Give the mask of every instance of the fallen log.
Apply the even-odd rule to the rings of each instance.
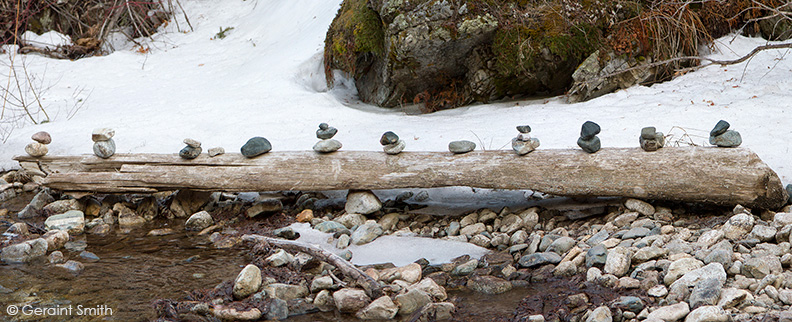
[[[353,279],[357,285],[361,286],[370,298],[375,299],[381,297],[383,293],[383,287],[374,279],[347,261],[337,255],[319,248],[313,245],[286,240],[273,238],[252,234],[242,235],[242,241],[268,244],[286,250],[294,252],[302,252],[336,267],[345,275]]]
[[[204,154],[193,160],[183,159],[174,154],[134,154],[118,155],[106,160],[94,156],[33,158],[28,156],[14,158],[21,163],[35,163],[48,175],[43,181],[44,185],[63,191],[122,192],[153,192],[165,190],[186,189],[235,192],[258,191],[366,189],[423,188],[462,186],[479,188],[531,190],[561,196],[610,196],[711,203],[728,205],[741,204],[752,207],[774,209],[784,205],[786,194],[778,176],[752,151],[740,148],[671,147],[648,153],[638,148],[605,148],[591,155],[578,149],[538,150],[524,156],[519,156],[510,151],[479,151],[458,155],[447,152],[404,152],[395,156],[379,152],[348,151],[320,154],[310,151],[288,152],[273,152],[251,159],[235,154],[226,154],[211,158]]]

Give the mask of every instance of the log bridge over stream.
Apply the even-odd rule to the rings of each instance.
[[[743,148],[683,147],[667,147],[654,152],[646,152],[638,148],[605,148],[592,155],[577,149],[541,149],[520,157],[511,151],[476,151],[459,155],[448,152],[403,152],[397,155],[366,151],[340,151],[323,155],[312,151],[272,152],[250,159],[234,152],[210,158],[206,153],[193,160],[182,159],[176,154],[117,154],[107,160],[91,155],[73,156],[15,157],[22,167],[43,176],[42,184],[53,189],[70,192],[113,193],[152,193],[160,191],[183,189],[235,192],[252,191],[315,191],[349,189],[425,188],[459,186],[481,188],[531,190],[561,196],[611,196],[733,205],[737,204],[766,209],[777,209],[785,203],[787,195],[778,176],[755,153]]]

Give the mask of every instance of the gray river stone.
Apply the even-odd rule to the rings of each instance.
[[[473,151],[476,147],[476,144],[473,142],[465,140],[461,140],[457,141],[453,141],[449,143],[448,147],[450,152],[457,154],[461,154]]]

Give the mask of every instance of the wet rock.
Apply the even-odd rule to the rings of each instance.
[[[182,148],[179,152],[179,156],[185,159],[194,159],[198,157],[201,153],[203,148],[190,146],[189,145]]]
[[[641,200],[635,199],[627,199],[625,202],[625,207],[631,210],[639,213],[645,216],[652,216],[655,212],[655,207],[648,203]]]
[[[333,293],[333,297],[336,308],[343,313],[352,313],[364,308],[371,302],[371,300],[362,289],[344,288]]]
[[[694,310],[702,306],[717,304],[723,286],[722,282],[715,278],[705,278],[696,283],[691,293],[688,301],[690,305],[690,308]]]
[[[242,155],[248,158],[253,158],[268,152],[272,149],[272,145],[266,138],[260,137],[253,137],[246,142],[240,149]]]
[[[524,256],[519,259],[518,264],[522,267],[528,268],[532,268],[548,264],[558,264],[562,260],[561,256],[555,253],[549,252],[544,252],[540,253],[536,253]]]
[[[408,287],[407,291],[415,290],[419,290],[424,292],[432,297],[436,301],[442,301],[447,298],[447,294],[445,289],[437,284],[433,279],[427,277],[423,279],[418,283],[412,285]]]
[[[690,311],[688,303],[684,302],[682,302],[675,304],[661,307],[652,312],[647,316],[647,320],[660,320],[669,322],[678,321],[684,318]]]
[[[234,299],[243,299],[252,294],[257,292],[261,286],[262,282],[261,270],[256,265],[248,264],[238,275],[234,281],[233,292]]]
[[[77,261],[71,260],[69,260],[62,264],[55,264],[55,266],[66,270],[71,273],[75,275],[78,275],[82,273],[84,269],[84,265],[81,263]]]
[[[629,249],[622,247],[616,247],[609,251],[607,257],[606,262],[604,266],[604,272],[615,275],[616,277],[620,277],[625,275],[628,271],[630,267],[632,254]]]
[[[48,153],[48,149],[47,145],[37,142],[33,142],[27,145],[26,145],[24,149],[26,153],[33,157],[41,157],[47,154]]]
[[[64,213],[48,217],[45,222],[45,226],[47,230],[62,230],[67,231],[70,235],[75,235],[83,233],[85,228],[85,220],[83,212],[78,210],[71,210]]]
[[[278,298],[283,300],[288,301],[301,298],[307,296],[309,292],[307,287],[303,285],[294,285],[278,283],[273,283],[268,285],[263,288],[269,296],[274,298]]]
[[[472,151],[476,148],[476,144],[473,142],[465,140],[461,140],[459,141],[453,141],[449,143],[448,147],[449,151],[455,154],[462,154],[467,153]]]
[[[380,210],[382,208],[382,204],[378,197],[372,192],[369,190],[354,191],[352,190],[348,193],[345,208],[346,212],[350,214],[370,214]]]
[[[466,276],[470,274],[477,268],[478,264],[478,260],[474,259],[471,259],[471,260],[456,266],[451,272],[452,275],[459,276]]]
[[[28,205],[27,205],[17,214],[17,218],[24,219],[32,218],[38,216],[38,212],[43,209],[46,205],[54,201],[54,198],[49,194],[48,188],[37,193]]]
[[[426,305],[421,311],[420,317],[427,320],[432,319],[436,319],[436,321],[440,321],[450,319],[453,317],[452,314],[456,308],[453,303],[445,302],[441,302],[437,303],[431,303]]]
[[[493,276],[486,275],[484,276],[474,276],[468,280],[467,287],[474,291],[481,293],[488,294],[499,294],[504,293],[512,289],[512,285],[509,281]]]
[[[238,310],[234,308],[215,308],[213,311],[215,317],[221,320],[230,321],[255,321],[261,318],[262,314],[258,308],[252,308],[248,310],[242,311]]]
[[[279,249],[278,251],[266,258],[266,262],[271,266],[276,267],[287,265],[294,261],[294,257],[290,254],[282,249]]]
[[[114,155],[115,151],[116,151],[116,147],[115,143],[113,139],[107,139],[109,140],[95,142],[93,145],[93,151],[95,155],[101,158],[105,159],[109,158]]]
[[[610,309],[606,306],[602,306],[597,308],[593,311],[591,313],[585,321],[586,322],[612,322],[613,320]]]
[[[114,138],[115,132],[113,129],[109,128],[97,128],[92,131],[92,141],[95,142],[107,141],[112,139],[113,136]]]
[[[199,231],[204,229],[210,226],[215,222],[209,213],[205,211],[200,211],[190,216],[185,223],[185,230],[194,230]]]
[[[163,228],[161,229],[156,229],[152,230],[147,233],[147,236],[162,236],[169,235],[174,233],[176,232],[172,229],[168,228]]]
[[[376,221],[371,220],[367,220],[364,224],[360,225],[351,235],[351,243],[357,245],[361,245],[369,243],[375,239],[383,234],[382,228],[378,225]]]
[[[6,263],[24,263],[33,260],[34,258],[46,255],[48,244],[43,238],[39,238],[26,241],[20,243],[4,247],[0,253],[0,260]]]
[[[356,313],[357,318],[365,320],[383,320],[393,319],[398,311],[398,306],[392,301],[390,297],[386,295],[379,298],[371,302],[367,306]]]
[[[31,139],[41,144],[42,144],[46,145],[51,143],[51,137],[49,133],[44,131],[34,133],[31,137]]]
[[[89,262],[95,262],[100,260],[100,258],[96,255],[93,253],[86,251],[82,251],[79,255],[80,257]]]
[[[338,140],[332,139],[328,139],[326,140],[321,140],[313,146],[313,150],[320,153],[329,153],[334,152],[340,149],[343,145]]]
[[[50,212],[54,214],[62,214],[70,210],[81,210],[81,207],[79,201],[72,199],[66,199],[64,200],[58,200],[50,203],[43,207],[44,210]]]
[[[398,313],[401,315],[407,315],[412,313],[416,311],[422,307],[432,302],[432,299],[427,293],[417,289],[413,289],[405,293],[395,296],[395,301],[399,308]]]
[[[61,264],[65,262],[66,260],[62,252],[60,251],[53,251],[48,257],[49,262],[52,264]]]
[[[112,228],[109,224],[100,224],[90,229],[88,233],[90,234],[102,236],[109,234],[111,232]]]

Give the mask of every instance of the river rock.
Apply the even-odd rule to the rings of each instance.
[[[578,138],[577,145],[582,148],[585,152],[590,153],[595,153],[601,149],[601,142],[599,138],[595,136],[593,138],[589,139]]]
[[[448,147],[449,151],[455,154],[462,154],[467,153],[472,151],[476,148],[476,144],[473,142],[465,140],[460,140],[458,141],[453,141],[449,143]]]
[[[192,230],[199,231],[204,229],[210,226],[215,222],[209,213],[205,211],[200,211],[190,216],[185,223],[185,230]]]
[[[65,213],[48,217],[45,222],[45,226],[47,230],[66,230],[70,235],[75,235],[83,233],[85,228],[85,220],[83,212],[78,210],[70,210]]]
[[[338,310],[343,313],[353,313],[367,306],[371,301],[363,289],[344,288],[333,293],[334,302]]]
[[[93,151],[95,155],[101,158],[105,159],[109,158],[114,155],[115,151],[116,151],[116,147],[115,143],[113,139],[110,139],[102,141],[96,141],[93,145]]]
[[[671,263],[668,268],[667,272],[664,278],[664,282],[666,285],[670,285],[678,279],[687,273],[703,267],[704,265],[702,262],[694,258],[686,257],[677,260]]]
[[[730,126],[728,122],[724,120],[720,120],[711,131],[710,133],[710,137],[715,137],[723,134],[727,131]]]
[[[372,220],[367,220],[364,224],[359,226],[352,234],[351,239],[352,244],[357,245],[361,245],[369,243],[375,239],[383,234],[383,230],[376,221]]]
[[[86,251],[82,251],[79,255],[80,257],[89,262],[95,262],[100,260],[100,258],[95,254],[91,252]]]
[[[241,148],[241,154],[248,158],[252,158],[263,154],[268,152],[272,149],[272,145],[266,138],[262,137],[253,137],[246,142]]]
[[[378,222],[384,231],[388,231],[394,229],[398,223],[399,221],[399,214],[397,213],[391,213],[384,215]],[[457,231],[458,229],[458,221],[457,223]],[[449,227],[451,226],[450,224]]]
[[[753,297],[749,291],[741,289],[733,288],[724,288],[721,292],[719,300],[717,306],[726,309],[731,307],[738,306],[744,301],[749,300],[747,299],[753,300]]]
[[[62,248],[68,242],[70,237],[67,231],[63,230],[50,230],[41,237],[47,242],[48,246],[48,250],[53,251],[51,250],[56,250]]]
[[[646,236],[650,234],[650,229],[643,227],[636,227],[629,230],[623,234],[621,238],[624,239],[632,239],[641,238]]]
[[[533,151],[540,146],[540,141],[535,138],[530,138],[527,140],[521,140],[518,138],[512,138],[512,149],[519,155],[525,155]]]
[[[717,304],[720,296],[723,285],[717,278],[705,278],[696,283],[691,293],[688,301],[692,310],[704,306]]]
[[[336,221],[325,221],[314,226],[314,229],[326,233],[335,233],[341,231],[348,231],[347,227],[341,223]]]
[[[366,217],[358,213],[347,213],[333,220],[337,222],[348,228],[353,228],[354,226],[358,226],[363,224],[367,221]]]
[[[720,230],[724,232],[724,237],[731,240],[737,240],[741,239],[752,230],[755,222],[755,220],[752,215],[744,213],[739,213],[732,216],[727,222],[723,224]]]
[[[260,319],[262,315],[261,311],[257,308],[252,308],[248,310],[242,311],[238,310],[234,308],[224,307],[215,307],[212,311],[215,317],[221,320],[228,321],[255,321]]]
[[[275,213],[283,210],[283,206],[282,202],[278,199],[264,199],[260,200],[257,200],[251,207],[246,210],[246,213],[249,218],[253,218],[259,215],[267,213]]]
[[[389,296],[385,295],[368,304],[367,306],[356,313],[357,318],[365,320],[386,320],[393,319],[398,311],[398,306],[393,302]]]
[[[47,154],[48,152],[48,148],[46,144],[44,144],[37,142],[33,142],[27,145],[26,145],[24,149],[26,153],[33,157],[41,157]]]
[[[113,207],[113,211],[118,214],[118,222],[119,226],[123,229],[131,229],[145,224],[146,220],[142,217],[129,208],[125,206],[121,203],[116,203]]]
[[[660,320],[668,322],[678,321],[684,318],[690,311],[689,306],[687,302],[682,302],[672,305],[664,306],[657,309],[649,314],[646,319],[649,321],[656,320]]]
[[[43,189],[36,194],[33,198],[17,215],[18,218],[23,219],[32,218],[38,216],[40,210],[48,204],[54,201],[54,198],[50,194],[48,189]]]
[[[548,252],[554,252],[560,255],[564,255],[568,251],[574,247],[575,243],[574,239],[570,237],[560,237],[552,242],[545,251]]]
[[[660,258],[668,254],[668,250],[662,247],[654,246],[649,246],[639,249],[632,257],[632,263],[635,264],[643,263],[651,260]]]
[[[92,131],[92,141],[94,142],[98,142],[111,140],[114,136],[115,135],[115,131],[113,129],[109,128],[97,128]]]
[[[208,148],[207,152],[210,157],[215,157],[219,155],[225,154],[225,151],[223,147],[214,147],[209,149]]]
[[[732,130],[727,130],[726,132],[718,136],[708,138],[711,145],[715,145],[719,147],[738,147],[742,142],[741,136],[739,132]]]
[[[261,286],[262,282],[261,270],[256,265],[248,264],[238,275],[234,281],[233,292],[234,299],[243,299],[252,294],[257,292]]]
[[[198,147],[193,147],[188,145],[181,149],[179,153],[179,156],[185,159],[194,159],[198,157],[201,153],[202,152],[202,148]]]
[[[412,290],[419,290],[424,292],[432,297],[436,301],[442,301],[447,299],[447,294],[445,289],[437,284],[432,278],[426,277],[416,284],[410,285],[407,289],[408,292]]]
[[[294,257],[283,249],[279,249],[278,251],[266,258],[266,262],[271,266],[276,267],[287,265],[294,261]]]
[[[727,322],[731,320],[730,316],[723,308],[716,306],[702,306],[695,309],[689,313],[685,319],[685,322]]]
[[[283,300],[288,301],[301,298],[307,296],[309,293],[307,286],[302,285],[294,285],[279,283],[273,283],[265,286],[264,289],[269,296],[274,298],[278,298]]]
[[[588,317],[586,318],[585,322],[612,322],[613,320],[610,309],[606,306],[600,306],[590,313]]]
[[[332,139],[328,139],[326,140],[321,140],[313,146],[313,150],[320,153],[329,153],[334,152],[340,149],[343,145],[338,140]]]
[[[584,139],[590,139],[599,134],[601,130],[600,126],[596,123],[591,121],[585,121],[581,128],[580,137]]]
[[[604,267],[607,260],[608,252],[606,247],[602,244],[598,244],[591,248],[586,252],[585,259],[585,263],[586,267]]]
[[[486,225],[483,223],[478,223],[467,226],[466,226],[460,229],[459,234],[471,237],[486,231]]]
[[[328,125],[327,123],[319,123],[319,128],[316,132],[316,137],[319,139],[324,140],[331,139],[337,133],[337,129]]]
[[[644,150],[648,152],[656,151],[664,146],[664,136],[662,132],[657,132],[655,127],[646,127],[642,129],[639,141],[640,147]]]
[[[52,264],[61,264],[65,262],[66,260],[62,252],[60,251],[53,251],[48,257],[49,262]]]
[[[34,258],[46,255],[48,248],[48,243],[42,238],[36,238],[38,239],[29,240],[16,244],[4,247],[0,253],[0,260],[6,263],[24,263],[33,260]]]
[[[44,131],[34,133],[31,137],[31,139],[39,143],[46,145],[51,143],[51,137],[49,133]]]
[[[767,242],[774,241],[777,230],[776,228],[764,225],[755,225],[751,231],[749,236],[755,237],[761,242]]]
[[[348,213],[361,214],[370,214],[380,210],[382,208],[382,204],[378,197],[374,193],[369,190],[350,190],[347,196],[345,207],[345,211]]]
[[[687,294],[686,289],[693,287],[702,280],[707,279],[715,279],[722,285],[725,283],[727,276],[723,266],[719,263],[711,263],[703,267],[689,272],[684,275],[671,284],[669,288],[670,298],[672,294],[676,296]]]
[[[286,320],[289,316],[289,306],[287,301],[277,298],[273,298],[267,306],[268,310],[267,311],[266,318],[269,320]]]
[[[183,141],[183,143],[190,147],[195,148],[201,148],[201,142],[198,141],[190,138],[185,138]]]
[[[656,210],[654,206],[644,201],[630,198],[625,201],[625,207],[631,210],[639,213],[645,216],[650,216],[654,214]]]
[[[466,276],[471,274],[478,266],[478,262],[476,259],[473,259],[469,260],[464,263],[458,265],[451,271],[451,275],[460,276]]]
[[[487,275],[483,276],[474,276],[468,280],[467,287],[474,291],[485,294],[499,294],[504,293],[512,289],[512,284],[508,281],[494,276]]]
[[[311,281],[310,290],[313,292],[317,292],[321,290],[329,290],[334,288],[334,286],[333,279],[329,276],[319,276],[315,278],[314,278],[312,282]]]
[[[328,312],[333,310],[335,306],[333,298],[329,290],[321,290],[316,296],[313,303],[320,311],[324,312]]]
[[[77,261],[73,260],[69,260],[62,264],[55,264],[56,267],[62,268],[75,275],[82,273],[84,269],[84,265],[81,263]]]
[[[783,269],[780,261],[777,256],[763,256],[761,257],[753,257],[743,262],[741,273],[750,278],[761,279],[768,275],[781,273]]]
[[[544,252],[540,253],[536,253],[528,255],[523,256],[519,259],[518,263],[521,267],[532,268],[548,264],[558,264],[562,260],[561,256],[555,253],[551,252]]]
[[[392,144],[385,145],[383,146],[383,150],[386,154],[393,155],[399,154],[401,152],[406,148],[406,143],[402,140],[398,140],[396,143]]]
[[[631,262],[631,257],[632,255],[629,249],[622,247],[616,247],[609,251],[607,257],[604,267],[604,272],[611,274],[617,277],[624,276],[629,270]]]
[[[67,199],[63,200],[58,200],[48,204],[43,208],[44,210],[54,214],[62,214],[70,210],[81,210],[81,207],[79,201],[74,199]]]
[[[396,143],[400,140],[398,136],[394,132],[390,131],[388,131],[383,134],[380,139],[380,144],[384,146],[389,145],[395,144]]]
[[[5,234],[10,234],[22,236],[26,236],[30,234],[29,230],[28,229],[27,224],[19,222],[12,225],[6,230]]]
[[[398,313],[401,315],[407,315],[412,313],[424,306],[432,302],[432,298],[425,292],[417,289],[412,289],[405,293],[397,295],[395,298],[395,302],[399,308]]]
[[[92,228],[87,232],[90,234],[95,235],[104,236],[110,233],[112,229],[112,227],[108,224],[104,224],[104,223],[96,226]]]

